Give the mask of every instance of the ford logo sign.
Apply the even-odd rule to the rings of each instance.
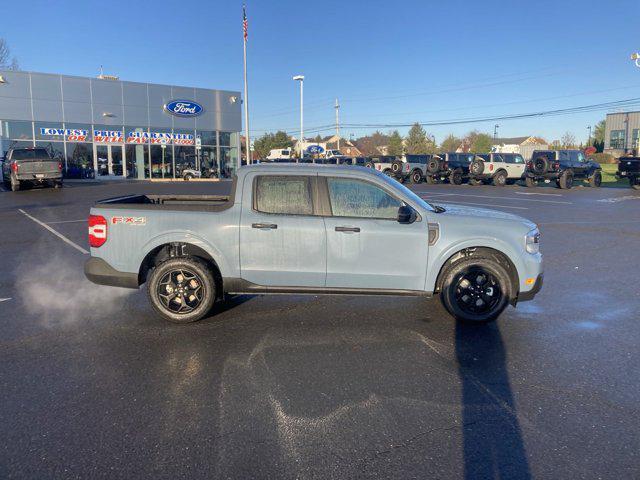
[[[173,115],[184,117],[191,117],[199,115],[203,112],[203,107],[199,104],[195,102],[191,101],[183,100],[173,100],[164,104],[164,110]]]
[[[324,148],[319,145],[312,145],[307,148],[307,152],[311,154],[319,154],[324,152]]]

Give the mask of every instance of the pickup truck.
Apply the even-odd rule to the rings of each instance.
[[[625,156],[619,158],[618,169],[616,173],[616,178],[620,180],[627,179],[632,188],[638,190],[640,189],[640,157]]]
[[[22,184],[31,184],[48,185],[59,189],[62,185],[62,162],[51,157],[47,149],[38,147],[22,147],[20,148],[10,148],[7,153],[2,165],[2,173],[3,183],[14,192],[20,190]]]
[[[428,296],[438,295],[450,315],[462,321],[480,323],[492,321],[510,304],[532,299],[542,286],[543,272],[539,229],[530,221],[507,213],[460,206],[438,206],[430,204],[393,179],[372,169],[352,166],[262,164],[239,168],[229,196],[159,195],[134,195],[99,201],[92,207],[88,221],[90,254],[84,270],[88,279],[97,284],[136,288],[145,283],[149,300],[156,312],[168,320],[179,323],[196,321],[208,314],[214,302],[223,300],[227,294],[314,294]],[[388,245],[399,244],[407,254],[400,255]]]

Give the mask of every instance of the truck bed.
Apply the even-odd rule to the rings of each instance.
[[[221,211],[225,210],[233,205],[233,195],[149,195],[139,194],[105,199],[97,202],[94,206],[95,208],[116,209],[141,210],[165,210],[188,211]]]

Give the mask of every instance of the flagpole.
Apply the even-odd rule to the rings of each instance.
[[[244,64],[244,104],[245,126],[245,137],[246,159],[247,165],[251,164],[251,158],[249,130],[248,98],[247,64],[247,30],[246,7],[247,6],[243,5],[243,42]]]

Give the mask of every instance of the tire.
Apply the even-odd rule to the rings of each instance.
[[[422,174],[423,173],[418,170],[414,170],[411,175],[411,182],[415,184],[419,184],[422,183],[423,179],[424,179]]]
[[[192,174],[187,174],[183,177],[185,181],[189,181],[194,178]]]
[[[454,171],[450,174],[449,179],[450,183],[456,185],[461,185],[463,182],[462,172],[461,172],[457,170],[455,171]]]
[[[436,178],[430,175],[426,175],[428,176],[425,176],[425,182],[428,184],[433,185],[431,184],[436,184],[437,182]]]
[[[15,192],[20,190],[20,181],[11,176],[10,179],[10,187],[12,192]]]
[[[155,311],[168,321],[181,324],[194,322],[201,319],[209,312],[216,298],[216,286],[211,270],[201,261],[193,257],[182,257],[166,260],[152,270],[147,280],[147,294],[150,302]],[[186,291],[181,295],[172,293],[182,288]],[[171,286],[171,294],[167,287]],[[200,298],[198,302],[198,292],[200,292]],[[182,299],[176,302],[172,299]],[[163,291],[168,293],[162,294]]]
[[[468,185],[477,186],[482,185],[484,182],[482,180],[473,178],[470,178],[468,182],[470,184]]]
[[[525,177],[525,185],[528,187],[536,187],[537,185],[537,181],[533,178],[529,177]]]
[[[640,190],[640,183],[634,178],[629,178],[630,186],[635,190]]]
[[[542,156],[535,158],[532,163],[532,169],[534,173],[540,174],[544,173],[548,170],[549,166],[549,161],[546,157]]]
[[[384,174],[390,177],[393,177],[393,173],[391,169],[392,168],[388,168],[384,170],[383,173]]]
[[[403,169],[403,162],[400,160],[394,160],[391,165],[391,169],[393,173],[397,175],[401,173]]]
[[[501,187],[506,185],[507,178],[507,174],[505,171],[501,170],[496,173],[493,177],[492,181],[492,185]]]
[[[440,169],[440,163],[438,159],[432,158],[427,163],[426,167],[426,171],[429,173],[437,173]]]
[[[600,187],[602,182],[602,175],[600,171],[596,171],[590,178],[589,176],[589,183],[591,187],[596,188]]]
[[[440,295],[441,301],[448,312],[459,321],[477,324],[487,323],[496,319],[507,306],[514,293],[514,287],[506,269],[497,259],[489,255],[478,255],[464,258],[453,263],[443,272]]]
[[[475,159],[471,164],[469,168],[470,168],[470,172],[475,175],[479,175],[483,173],[485,169],[485,166],[483,160],[479,160]]]
[[[567,171],[563,172],[558,181],[557,184],[560,189],[571,189],[573,184],[573,175],[569,170],[565,170]]]
[[[64,184],[60,181],[55,181],[53,185],[53,188],[56,189],[61,189],[63,185]]]

